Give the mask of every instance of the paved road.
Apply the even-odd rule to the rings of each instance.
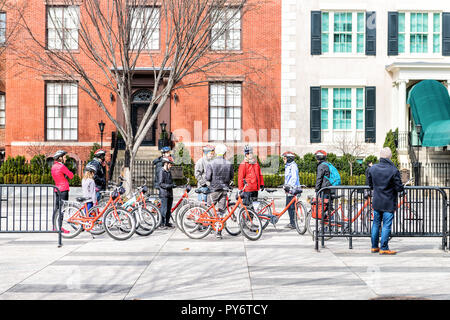
[[[439,250],[440,239],[392,239],[391,247],[400,251],[397,256],[381,256],[369,253],[370,239],[354,240],[354,250],[349,250],[346,240],[335,239],[328,241],[318,254],[315,250],[310,236],[299,236],[295,230],[284,229],[287,219],[287,215],[280,221],[277,230],[270,226],[259,241],[253,242],[241,236],[233,237],[226,234],[221,240],[211,235],[201,240],[191,240],[178,230],[158,230],[149,237],[133,236],[130,240],[122,242],[111,240],[106,234],[95,239],[84,233],[75,239],[65,240],[63,248],[57,248],[56,234],[0,234],[0,299],[245,299],[368,299],[385,296],[410,296],[433,299],[450,299],[450,254]]]

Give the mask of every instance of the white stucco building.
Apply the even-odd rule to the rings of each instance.
[[[282,0],[282,78],[281,117],[281,151],[290,150],[302,155],[321,149],[341,155],[343,147],[359,149],[361,158],[370,154],[378,155],[388,131],[398,128],[400,133],[401,162],[409,162],[407,134],[412,131],[413,143],[416,135],[407,100],[408,93],[412,86],[424,79],[436,79],[450,90],[450,13],[450,2],[446,0],[346,0],[342,1],[324,0]],[[444,148],[423,148],[423,160],[450,161],[450,153]]]

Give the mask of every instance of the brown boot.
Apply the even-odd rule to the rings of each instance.
[[[388,250],[380,250],[379,254],[382,255],[395,255],[397,252],[398,251]]]
[[[377,253],[381,250],[378,248],[372,248],[371,251],[371,253]]]

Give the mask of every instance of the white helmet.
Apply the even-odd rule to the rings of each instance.
[[[227,151],[227,147],[223,144],[219,144],[215,147],[215,151],[216,155],[221,156],[225,155]]]

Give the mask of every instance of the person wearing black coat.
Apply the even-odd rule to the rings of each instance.
[[[161,227],[170,228],[174,227],[170,222],[171,212],[173,201],[173,191],[174,185],[170,169],[174,163],[172,157],[162,158],[163,167],[158,174],[159,187],[161,204],[161,212],[162,216]]]
[[[155,159],[154,159],[152,163],[155,169],[154,178],[154,188],[157,189],[159,188],[159,174],[161,171],[164,165],[162,159],[165,158],[170,157],[170,151],[171,151],[170,147],[163,147],[161,150],[161,156]]]
[[[404,187],[401,181],[401,177],[400,173],[391,160],[392,153],[389,147],[382,149],[380,155],[380,162],[372,166],[368,172],[368,183],[372,193],[373,220],[371,241],[372,243],[371,253],[390,254],[396,254],[397,251],[389,250],[388,242],[390,236],[392,223],[397,206],[398,196],[398,192],[404,192]],[[382,222],[381,243],[381,247],[379,247],[379,230]]]

